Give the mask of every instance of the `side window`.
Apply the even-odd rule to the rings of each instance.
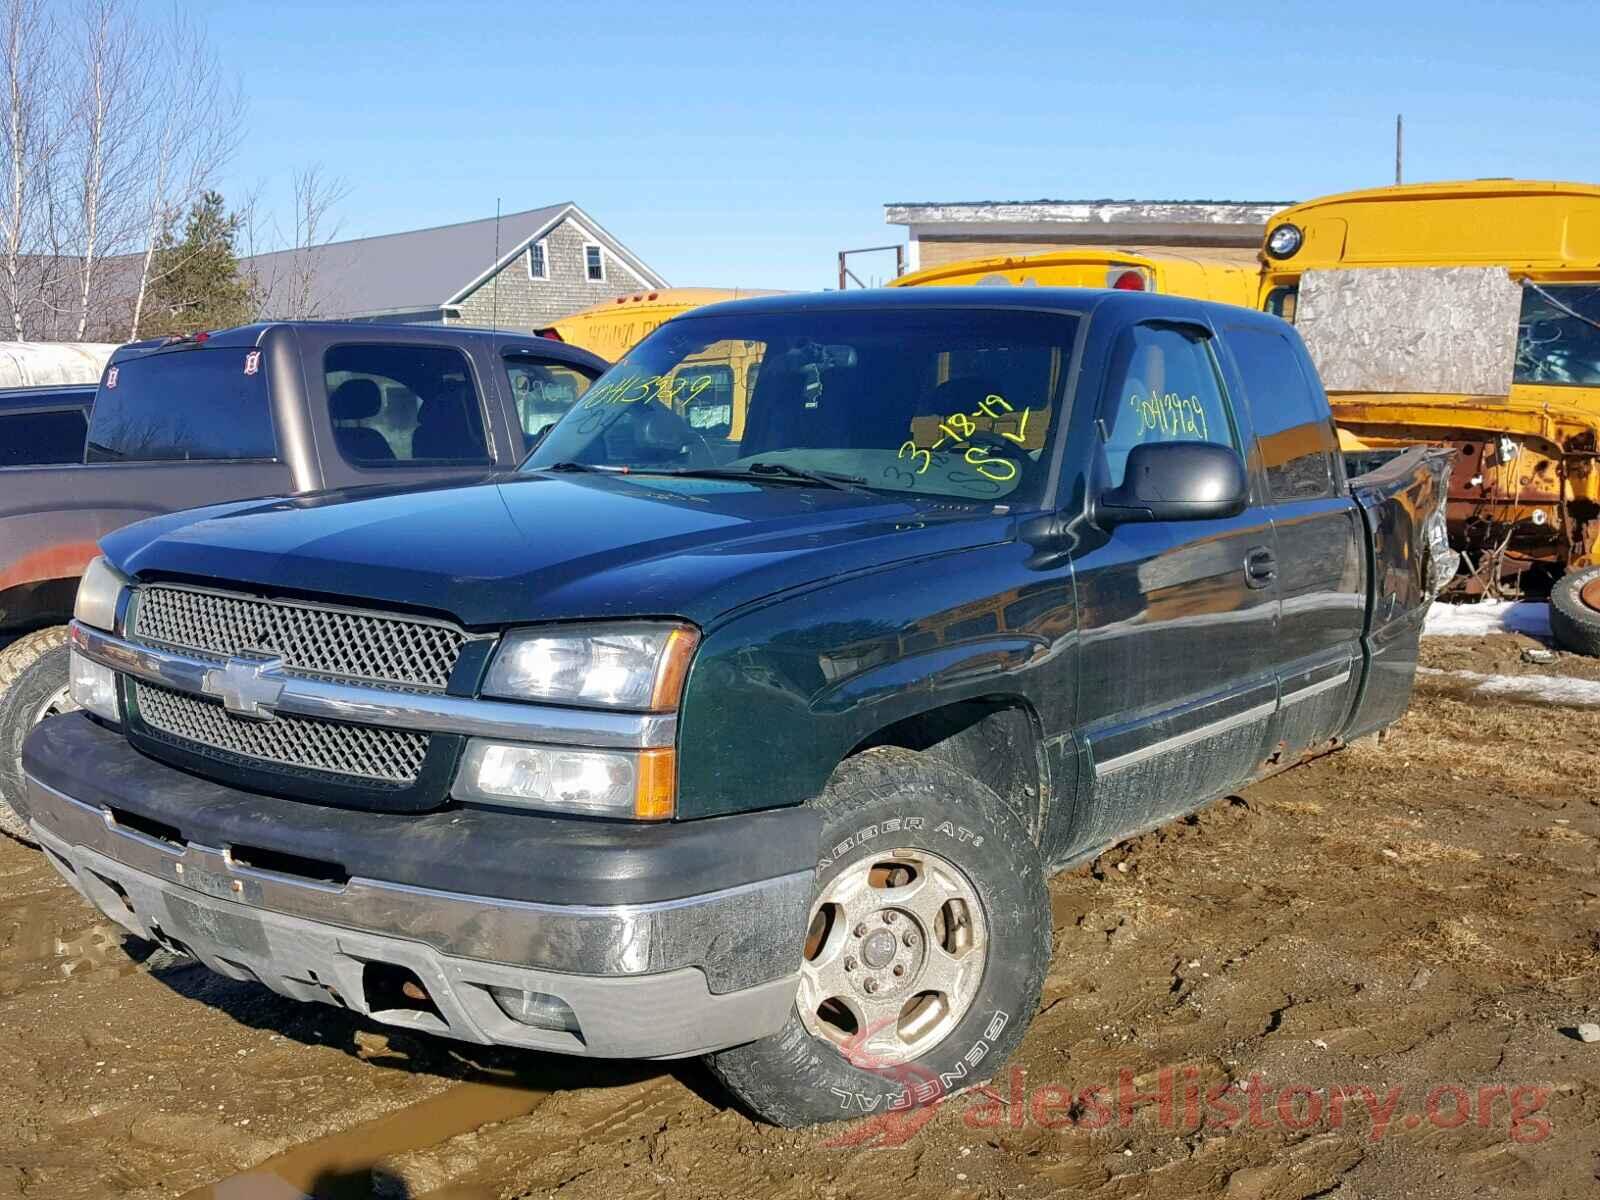
[[[1263,304],[1264,310],[1291,323],[1295,320],[1297,304],[1298,285],[1278,286],[1269,292]]]
[[[82,462],[87,428],[86,418],[80,409],[49,412],[0,416],[0,467]]]
[[[392,345],[345,345],[332,348],[325,354],[324,371],[331,420],[338,449],[349,464],[365,469],[415,465],[476,465],[489,463],[479,398],[466,356],[451,347]]]
[[[507,356],[505,365],[524,438],[525,447],[530,447],[535,440],[569,410],[587,390],[592,380],[589,376],[568,365],[531,358]]]
[[[1337,485],[1333,459],[1339,448],[1327,406],[1309,380],[1300,356],[1284,335],[1272,330],[1239,326],[1228,329],[1227,342],[1240,372],[1266,475],[1271,499],[1276,502],[1334,496]]]
[[[1209,442],[1239,450],[1238,434],[1221,387],[1218,371],[1207,338],[1166,326],[1138,325],[1121,335],[1112,364],[1113,391],[1108,394],[1102,420],[1108,482],[1113,488],[1123,483],[1128,455],[1135,445],[1164,442]]]

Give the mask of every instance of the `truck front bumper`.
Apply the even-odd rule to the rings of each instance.
[[[625,903],[560,902],[573,896],[479,895],[471,847],[478,836],[489,867],[505,852],[505,817],[522,818],[535,835],[546,818],[516,814],[437,813],[418,817],[342,812],[235,791],[143,757],[115,732],[73,713],[41,723],[25,744],[25,816],[45,853],[70,884],[109,918],[136,935],[192,955],[223,976],[258,982],[286,996],[344,1006],[382,1022],[472,1041],[603,1057],[669,1059],[721,1048],[776,1033],[792,1009],[812,879],[811,867],[775,861],[773,813],[711,820],[731,854],[732,884],[715,890],[650,896],[650,861],[671,851],[672,841],[590,822],[578,848],[545,842],[544,858],[560,855],[564,871],[591,861],[622,876],[603,890],[628,897]],[[385,826],[398,878],[326,870],[344,860],[372,860],[371,834]],[[457,887],[430,886],[452,863],[423,862],[443,819]],[[784,854],[810,860],[815,843],[795,811]],[[675,868],[656,872],[659,891],[683,892],[682,872]],[[538,890],[551,870],[529,859],[524,893]],[[315,845],[314,861],[284,848]],[[296,839],[297,817],[310,832]],[[750,851],[752,835],[769,849]]]

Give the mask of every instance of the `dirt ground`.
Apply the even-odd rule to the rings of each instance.
[[[1018,1055],[985,1089],[954,1096],[923,1119],[882,1116],[800,1133],[764,1127],[741,1116],[698,1065],[604,1064],[526,1053],[495,1053],[387,1030],[334,1009],[306,1007],[195,968],[153,960],[90,913],[32,850],[0,840],[0,1196],[283,1199],[295,1196],[669,1198],[697,1196],[1120,1197],[1304,1200],[1311,1197],[1576,1197],[1600,1194],[1600,1045],[1579,1042],[1573,1027],[1600,1017],[1600,710],[1482,699],[1429,674],[1410,713],[1390,734],[1257,785],[1053,881],[1055,955],[1039,1013]],[[1595,676],[1595,665],[1574,659],[1524,667],[1521,637],[1429,639],[1425,661],[1437,669]]]

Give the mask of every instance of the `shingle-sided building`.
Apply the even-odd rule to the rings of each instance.
[[[668,283],[576,204],[566,203],[445,226],[331,243],[308,250],[289,250],[253,256],[243,262],[267,297],[265,314],[274,317],[305,317],[455,323],[531,330],[611,297],[665,287]]]

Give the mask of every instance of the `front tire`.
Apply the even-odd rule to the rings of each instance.
[[[710,1069],[753,1113],[777,1125],[796,1126],[924,1105],[990,1077],[1014,1050],[1034,1015],[1050,953],[1050,908],[1039,854],[1019,819],[993,791],[966,774],[907,750],[879,747],[842,763],[815,805],[825,817],[797,1004],[784,1028],[768,1038],[707,1056]]]
[[[1552,633],[1557,644],[1564,650],[1600,658],[1600,567],[1590,567],[1576,571],[1569,571],[1555,585],[1551,592],[1550,615]]]
[[[0,653],[0,831],[31,845],[28,827],[13,804],[23,794],[24,784],[21,762],[22,743],[33,727],[45,717],[76,709],[68,693],[68,629],[55,626],[26,635]]]

